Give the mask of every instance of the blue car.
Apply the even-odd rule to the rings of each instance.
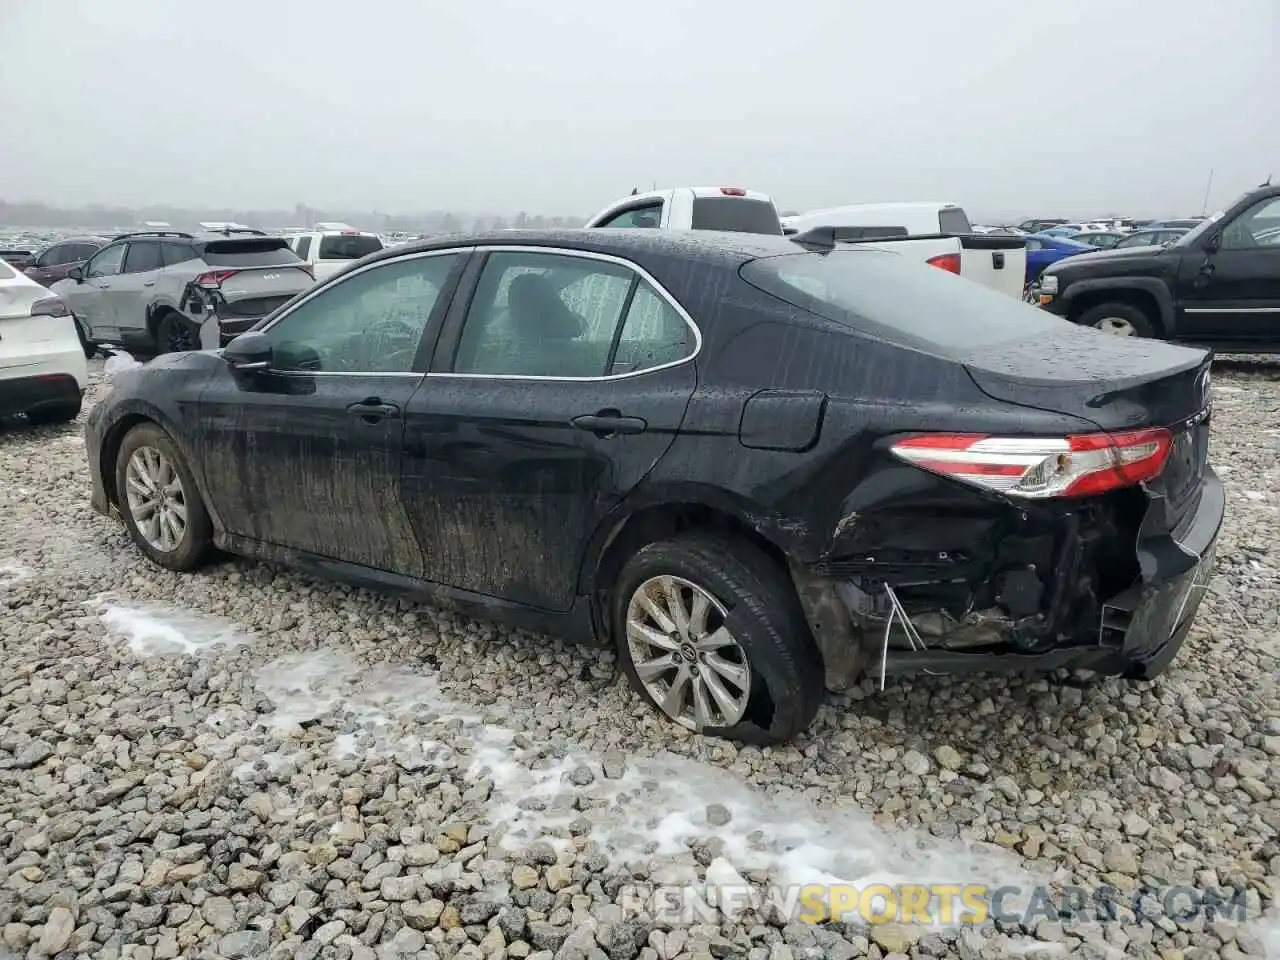
[[[1026,236],[1026,266],[1025,283],[1031,283],[1037,279],[1042,271],[1051,264],[1067,257],[1082,253],[1095,252],[1095,247],[1064,238],[1041,233]]]

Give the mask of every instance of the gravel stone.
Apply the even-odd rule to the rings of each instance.
[[[1156,683],[1068,676],[918,677],[831,695],[804,738],[769,750],[693,736],[664,722],[613,679],[616,655],[250,562],[224,559],[182,576],[145,562],[117,524],[86,507],[87,475],[79,425],[34,428],[17,420],[0,431],[0,951],[33,958],[387,960],[400,957],[637,960],[1035,956],[1034,944],[1058,944],[1062,956],[1263,957],[1265,926],[1131,914],[1101,930],[1067,917],[963,930],[833,924],[815,928],[721,906],[714,923],[666,924],[623,899],[669,882],[690,889],[760,885],[778,869],[734,859],[770,846],[846,854],[819,866],[910,877],[919,851],[936,851],[938,864],[989,883],[1020,871],[1059,887],[1179,885],[1247,890],[1252,918],[1273,910],[1280,883],[1280,456],[1280,379],[1275,365],[1243,359],[1216,367],[1211,453],[1229,499],[1215,574],[1182,653]],[[93,360],[86,410],[103,391],[103,361]]]

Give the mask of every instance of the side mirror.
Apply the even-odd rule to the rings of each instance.
[[[247,372],[268,370],[271,366],[272,348],[268,338],[262,333],[250,331],[242,334],[231,341],[222,351],[223,358],[234,370]]]
[[[68,277],[78,283],[84,283],[84,266],[77,266],[72,268],[68,272]]]
[[[1222,232],[1216,231],[1205,241],[1205,248],[1206,252],[1211,254],[1219,251],[1222,244]]]

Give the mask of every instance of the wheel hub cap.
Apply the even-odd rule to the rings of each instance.
[[[628,652],[646,693],[670,718],[689,729],[700,730],[710,727],[731,727],[742,719],[750,697],[751,669],[744,650],[724,626],[728,611],[708,590],[680,577],[661,576],[649,579],[637,587],[628,604],[626,619]]]

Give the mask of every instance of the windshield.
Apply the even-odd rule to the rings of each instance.
[[[283,239],[275,238],[254,239],[212,240],[205,245],[203,260],[211,267],[240,267],[275,266],[302,262]]]
[[[883,251],[863,250],[789,254],[751,261],[740,268],[743,279],[764,292],[817,315],[889,341],[944,355],[966,354],[977,348],[1010,340],[1032,337],[1061,327],[1063,321],[1019,300],[964,278],[905,257]]]
[[[1171,246],[1184,247],[1195,245],[1201,237],[1207,234],[1224,215],[1225,210],[1219,210],[1174,242]]]
[[[383,245],[377,236],[354,234],[322,236],[318,252],[318,258],[324,260],[355,260],[383,249]]]

